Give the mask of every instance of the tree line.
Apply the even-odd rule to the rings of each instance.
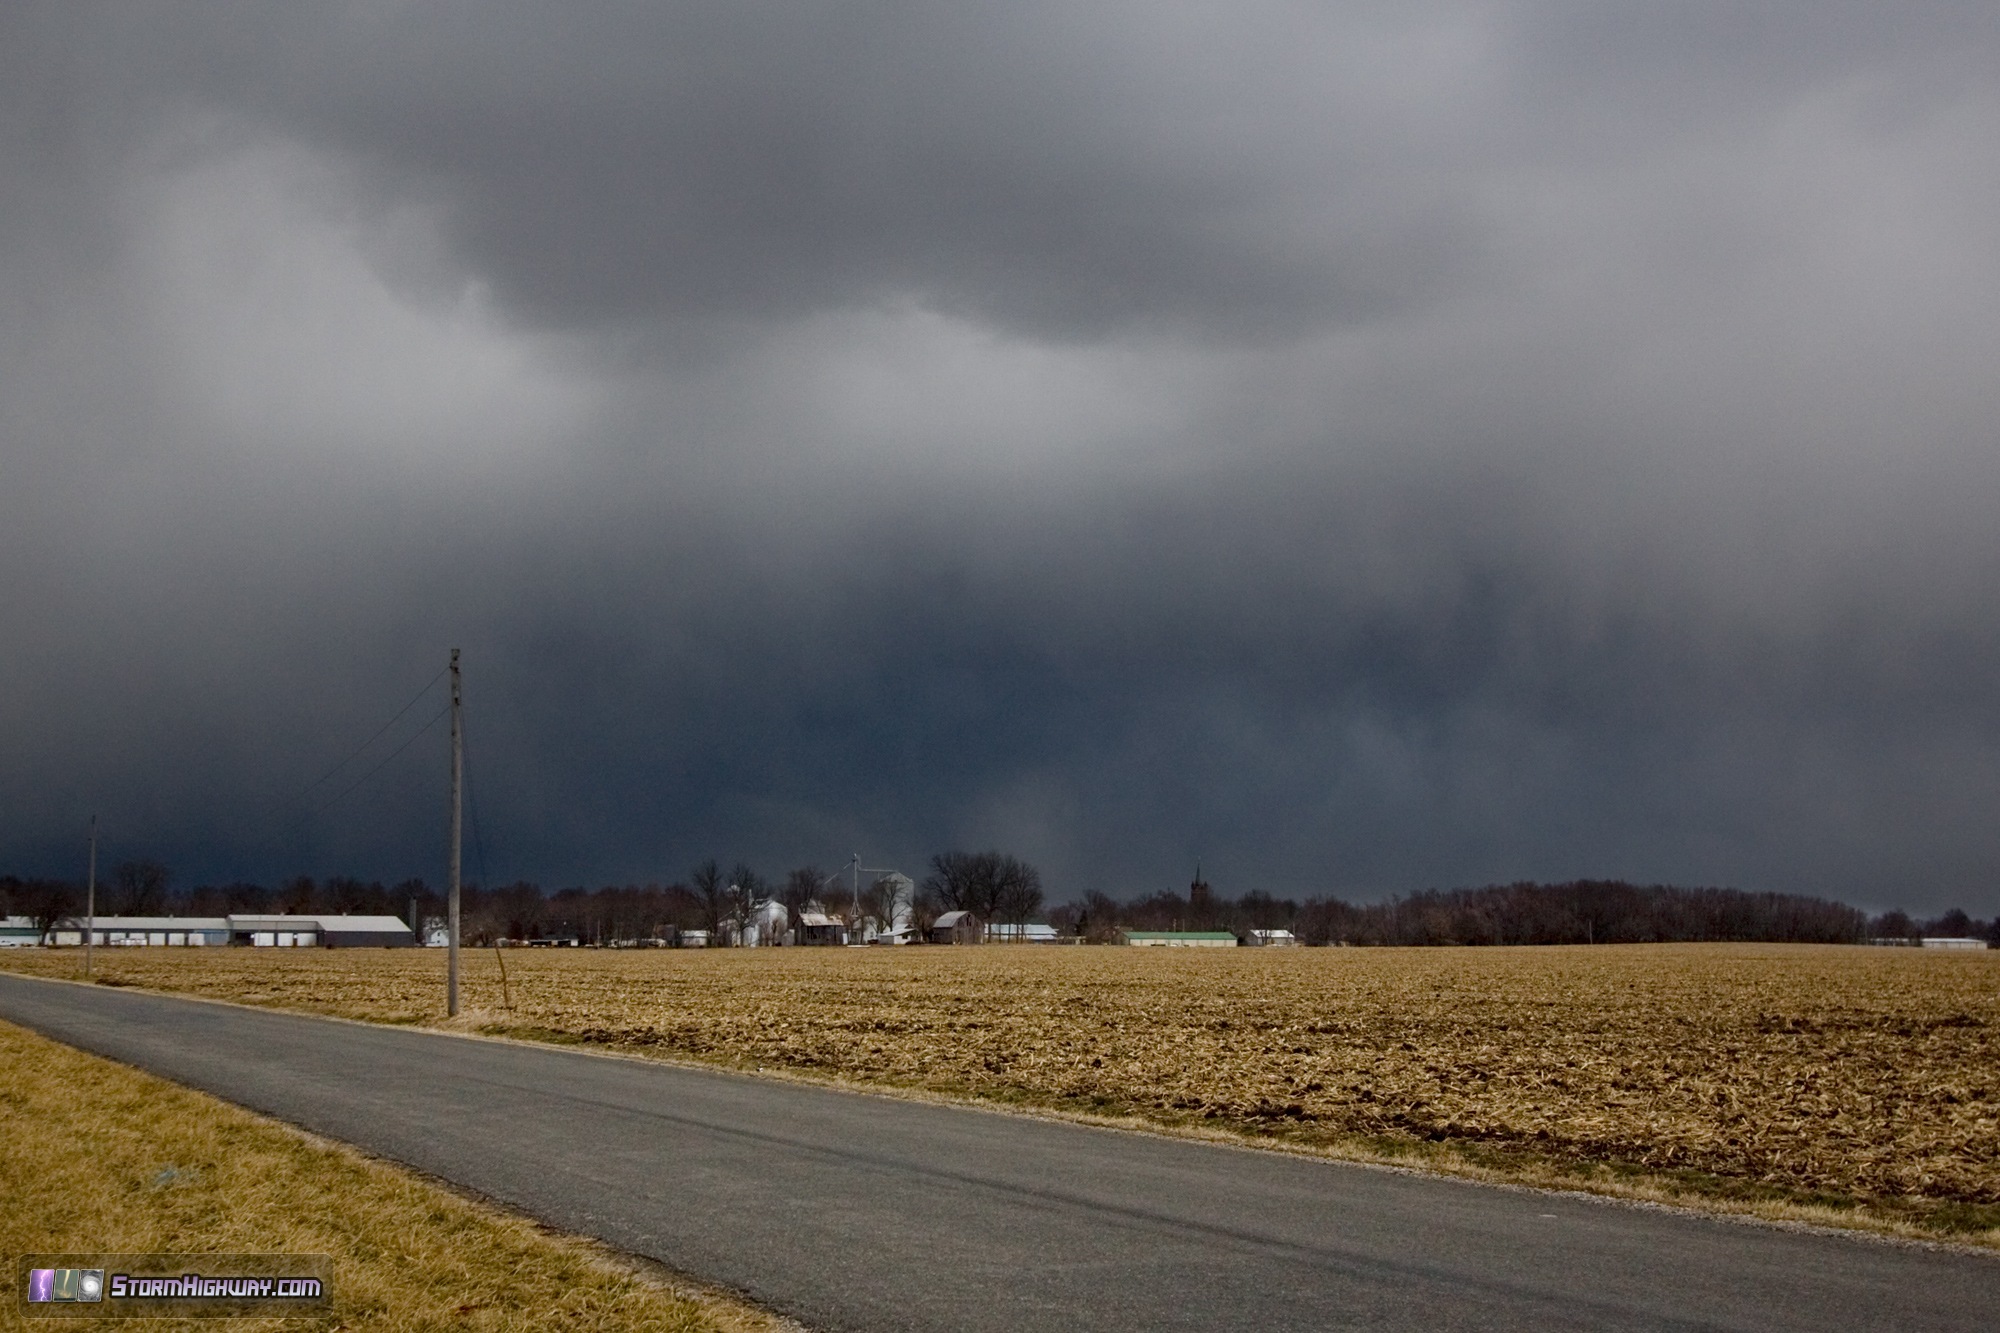
[[[807,910],[825,911],[851,928],[885,932],[900,925],[921,935],[944,911],[969,910],[984,923],[1045,920],[1064,935],[1109,942],[1123,930],[1290,930],[1306,945],[1482,945],[1729,941],[1843,943],[1942,935],[2000,940],[2000,918],[1979,921],[1958,908],[1924,920],[1896,910],[1873,918],[1846,904],[1804,895],[1587,880],[1558,884],[1521,883],[1425,892],[1360,905],[1332,896],[1282,899],[1256,889],[1230,899],[1198,879],[1186,892],[1164,891],[1124,902],[1094,890],[1050,907],[1037,868],[1008,853],[950,851],[934,855],[921,882],[896,874],[862,880],[807,864],[769,880],[745,862],[699,861],[681,881],[547,890],[532,882],[462,886],[462,937],[477,945],[497,940],[570,939],[589,944],[661,939],[700,929],[720,939],[775,901],[795,924]],[[165,865],[141,859],[113,865],[98,886],[98,912],[109,916],[217,916],[229,913],[378,914],[438,921],[445,912],[443,893],[419,878],[396,882],[296,876],[270,887],[244,882],[180,887]],[[0,877],[0,911],[30,917],[44,930],[83,911],[83,887],[75,882]]]
[[[2000,942],[2000,918],[1982,923],[1957,908],[1927,921],[1897,911],[1874,919],[1846,904],[1812,896],[1708,887],[1644,886],[1613,880],[1582,880],[1556,884],[1524,882],[1412,894],[1360,905],[1330,896],[1293,900],[1252,891],[1232,901],[1197,880],[1186,894],[1162,892],[1131,902],[1118,902],[1101,893],[1090,893],[1051,914],[1059,927],[1087,937],[1111,939],[1119,930],[1218,930],[1289,929],[1306,945],[1515,945],[1666,942],[1731,942],[1859,943],[1885,937],[1916,939],[1928,935],[1974,936]]]
[[[793,922],[809,910],[827,911],[851,928],[885,932],[902,925],[922,934],[941,913],[956,909],[971,910],[983,921],[1027,921],[1045,902],[1038,870],[1007,853],[949,851],[933,856],[923,881],[888,874],[862,878],[808,864],[769,879],[745,862],[700,861],[683,880],[549,890],[528,880],[493,886],[461,885],[461,933],[467,943],[484,944],[499,940],[573,939],[581,943],[670,939],[699,929],[718,939],[732,927],[739,933],[770,902],[782,904]],[[391,884],[348,877],[293,876],[273,888],[246,882],[180,887],[166,866],[151,860],[123,862],[111,868],[98,885],[97,912],[107,916],[219,916],[231,913],[324,913],[392,915],[417,922],[441,920],[447,910],[442,891],[417,878]],[[84,911],[84,885],[68,881],[0,877],[0,910],[31,917],[43,931]]]
[[[221,916],[233,913],[321,913],[393,915],[406,919],[410,899],[433,896],[421,880],[406,880],[392,887],[351,877],[334,877],[321,881],[298,875],[271,887],[247,882],[179,886],[169,868],[155,860],[130,860],[109,866],[97,885],[96,910],[104,916]],[[86,907],[86,886],[81,882],[53,879],[29,879],[0,875],[0,908],[8,914],[30,917],[44,932],[61,921],[81,916]]]

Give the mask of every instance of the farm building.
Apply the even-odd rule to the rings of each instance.
[[[1927,949],[1985,949],[1989,947],[1988,941],[1974,937],[1927,937],[1922,937],[1921,946]]]
[[[1245,932],[1242,942],[1247,947],[1299,947],[1300,942],[1289,929],[1253,929]]]
[[[720,943],[731,946],[752,947],[771,947],[786,943],[790,927],[788,910],[783,903],[772,899],[756,905],[745,922],[723,921],[720,933]]]
[[[930,942],[938,944],[971,944],[981,942],[984,937],[983,925],[973,913],[961,909],[942,913],[926,933]]]
[[[807,910],[799,913],[795,943],[802,945],[841,945],[846,942],[847,930],[844,922],[823,912]]]
[[[95,944],[110,946],[194,946],[227,945],[233,941],[231,918],[111,916],[100,915],[95,918]],[[56,943],[82,945],[82,921],[64,921],[54,932]]]
[[[986,927],[985,936],[986,943],[1057,943],[1061,939],[1053,925],[1033,923],[1025,924],[996,924]]]
[[[1239,941],[1233,933],[1226,931],[1125,931],[1124,935],[1126,944],[1137,946],[1162,947],[1238,947]]]
[[[20,915],[0,916],[0,947],[18,947],[38,945],[41,940],[41,933],[37,928],[33,918]]]
[[[398,947],[415,943],[410,926],[394,916],[233,914],[221,917],[150,917],[99,915],[94,918],[93,943],[107,947],[160,946],[340,947]],[[74,917],[65,919],[51,933],[57,946],[82,946],[85,922]]]
[[[408,925],[398,918],[386,915],[284,915],[262,916],[232,915],[227,918],[231,932],[231,942],[281,945],[285,934],[292,934],[294,946],[318,944],[325,947],[398,947],[414,944],[414,933]]]

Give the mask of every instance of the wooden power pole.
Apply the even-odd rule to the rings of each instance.
[[[92,953],[94,938],[94,901],[97,840],[97,816],[93,814],[91,822],[89,846],[85,932],[84,936],[85,956],[85,976],[88,980],[92,975]]]
[[[459,959],[460,927],[462,742],[461,711],[460,650],[453,648],[450,655],[451,762],[450,775],[450,837],[448,883],[448,1016],[456,1017],[459,1012]]]

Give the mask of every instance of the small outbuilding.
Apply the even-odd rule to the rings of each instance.
[[[985,934],[983,925],[973,912],[962,910],[952,910],[944,913],[937,918],[926,934],[930,942],[936,944],[976,944],[983,941]]]
[[[845,944],[847,937],[847,926],[840,919],[819,911],[807,911],[799,912],[795,936],[797,944],[804,945],[836,946]]]

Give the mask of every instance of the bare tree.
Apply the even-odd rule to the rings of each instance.
[[[113,879],[117,905],[114,914],[138,916],[158,915],[165,907],[171,875],[165,866],[155,860],[125,861],[114,868]]]
[[[60,881],[33,881],[28,884],[22,897],[37,931],[37,937],[53,943],[51,932],[64,922],[73,918],[77,908],[78,895],[74,886]]]
[[[329,880],[325,886],[324,897],[332,911],[341,914],[352,914],[360,912],[372,904],[370,900],[378,895],[371,893],[369,885],[352,876],[341,876]]]
[[[1975,924],[1965,911],[1959,908],[1954,908],[1924,924],[1922,934],[1962,938],[1975,935]]]
[[[817,866],[805,865],[794,869],[788,874],[784,885],[780,892],[780,899],[794,919],[801,913],[808,910],[808,905],[818,900],[821,888],[827,877]]]
[[[720,930],[727,913],[726,882],[716,861],[712,857],[694,867],[690,875],[690,886],[698,901],[704,927],[709,932],[711,944],[719,943]]]
[[[923,884],[947,910],[969,910],[983,920],[1023,922],[1039,908],[1044,898],[1039,873],[1030,865],[1009,854],[993,851],[970,853],[954,851],[932,856],[932,873]]]
[[[1077,923],[1077,932],[1088,940],[1106,941],[1116,938],[1120,920],[1119,904],[1100,890],[1091,890],[1086,892],[1081,902]]]
[[[273,896],[270,890],[260,885],[239,881],[223,886],[220,892],[225,913],[260,913],[269,911]]]
[[[910,920],[913,931],[919,939],[926,939],[937,918],[946,909],[937,893],[928,884],[917,887],[911,895],[910,904]]]
[[[996,890],[992,918],[1016,924],[1024,923],[1040,908],[1044,900],[1039,874],[1035,868],[1010,856],[1001,858],[996,870]]]
[[[277,905],[279,912],[287,914],[302,914],[312,911],[317,895],[317,887],[312,877],[301,875],[286,881],[279,890]]]
[[[730,883],[725,890],[727,915],[736,927],[736,943],[745,944],[748,924],[765,898],[766,887],[761,877],[747,864],[740,862],[731,870]]]
[[[557,923],[550,919],[552,915],[550,905],[539,885],[528,881],[518,881],[510,885],[485,892],[485,899],[492,908],[496,919],[503,925],[506,938],[529,939],[546,937]]]
[[[942,911],[965,910],[978,912],[985,908],[984,894],[988,873],[985,855],[958,851],[947,851],[931,857],[932,872],[923,882],[923,888],[936,902]]]
[[[884,875],[872,882],[864,892],[861,907],[861,915],[874,923],[878,933],[886,933],[894,928],[896,920],[908,902],[910,881],[898,874]]]

